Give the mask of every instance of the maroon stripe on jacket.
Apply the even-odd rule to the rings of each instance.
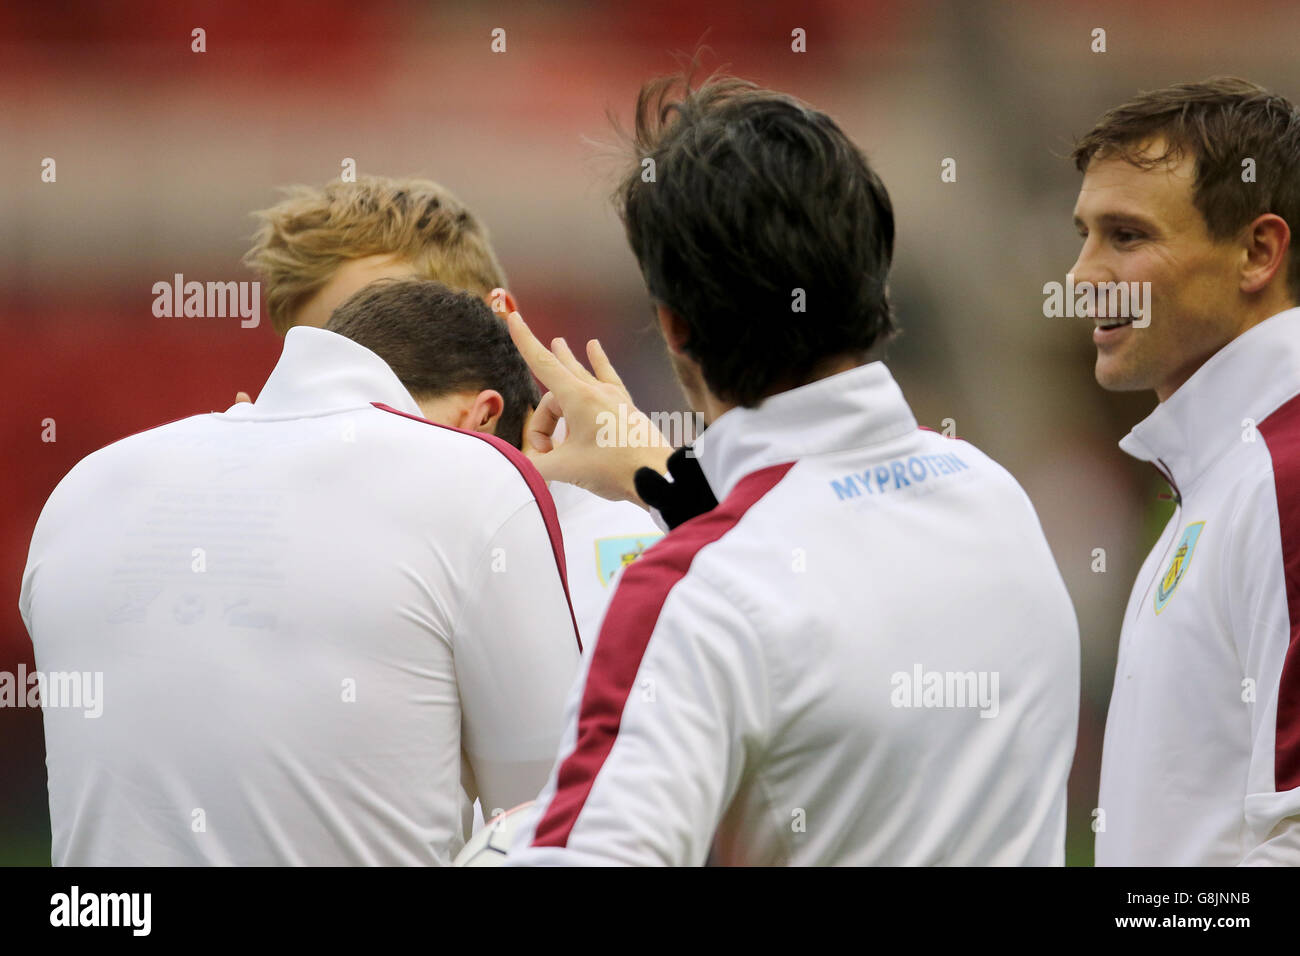
[[[1269,415],[1258,425],[1258,431],[1264,438],[1272,459],[1290,626],[1290,638],[1281,673],[1278,691],[1275,733],[1274,775],[1276,791],[1280,792],[1300,787],[1300,495],[1300,396],[1295,396]]]
[[[536,469],[519,450],[504,440],[488,434],[470,431],[436,423],[424,418],[400,411],[384,403],[371,403],[380,410],[485,441],[504,455],[524,479],[538,504],[553,552],[580,652],[582,648],[582,642],[571,600],[567,580],[567,571],[561,530],[555,505],[545,481]]]
[[[778,484],[794,462],[767,467],[744,477],[725,500],[712,510],[679,525],[624,571],[605,615],[589,667],[580,706],[575,747],[559,767],[555,792],[536,828],[532,846],[564,847],[599,773],[616,742],[624,709],[663,606],[674,586],[685,577],[698,551],[726,535],[754,504]]]

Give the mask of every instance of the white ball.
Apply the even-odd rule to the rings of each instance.
[[[525,811],[533,806],[533,802],[529,801],[496,816],[473,835],[451,864],[456,867],[498,867],[504,864],[508,851],[516,833],[528,816]]]

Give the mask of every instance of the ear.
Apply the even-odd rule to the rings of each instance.
[[[494,390],[486,389],[477,393],[462,414],[462,420],[459,427],[465,429],[494,435],[504,408],[504,400],[500,393]]]
[[[1245,235],[1245,260],[1241,276],[1241,291],[1248,294],[1258,292],[1267,288],[1278,274],[1286,276],[1286,261],[1290,243],[1290,230],[1285,220],[1272,213],[1259,216],[1247,229]]]
[[[503,318],[513,312],[518,311],[517,303],[514,296],[506,289],[499,287],[494,289],[483,298],[492,311]]]
[[[663,336],[669,351],[676,355],[684,355],[690,336],[688,327],[682,318],[666,306],[657,303],[655,309],[661,332]]]

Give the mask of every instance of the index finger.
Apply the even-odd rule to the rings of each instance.
[[[532,371],[547,389],[558,392],[567,391],[577,379],[531,331],[519,313],[515,311],[510,313],[506,319],[509,332],[517,348]]]

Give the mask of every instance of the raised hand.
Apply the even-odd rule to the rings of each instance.
[[[630,500],[645,507],[636,492],[632,478],[640,467],[649,467],[663,473],[672,445],[635,404],[597,339],[586,343],[591,372],[577,359],[563,338],[554,339],[550,350],[537,339],[517,311],[507,317],[508,328],[515,344],[538,379],[548,390],[524,429],[524,451],[546,479],[575,484],[610,500]],[[556,428],[562,418],[565,430],[563,441],[556,441]]]

